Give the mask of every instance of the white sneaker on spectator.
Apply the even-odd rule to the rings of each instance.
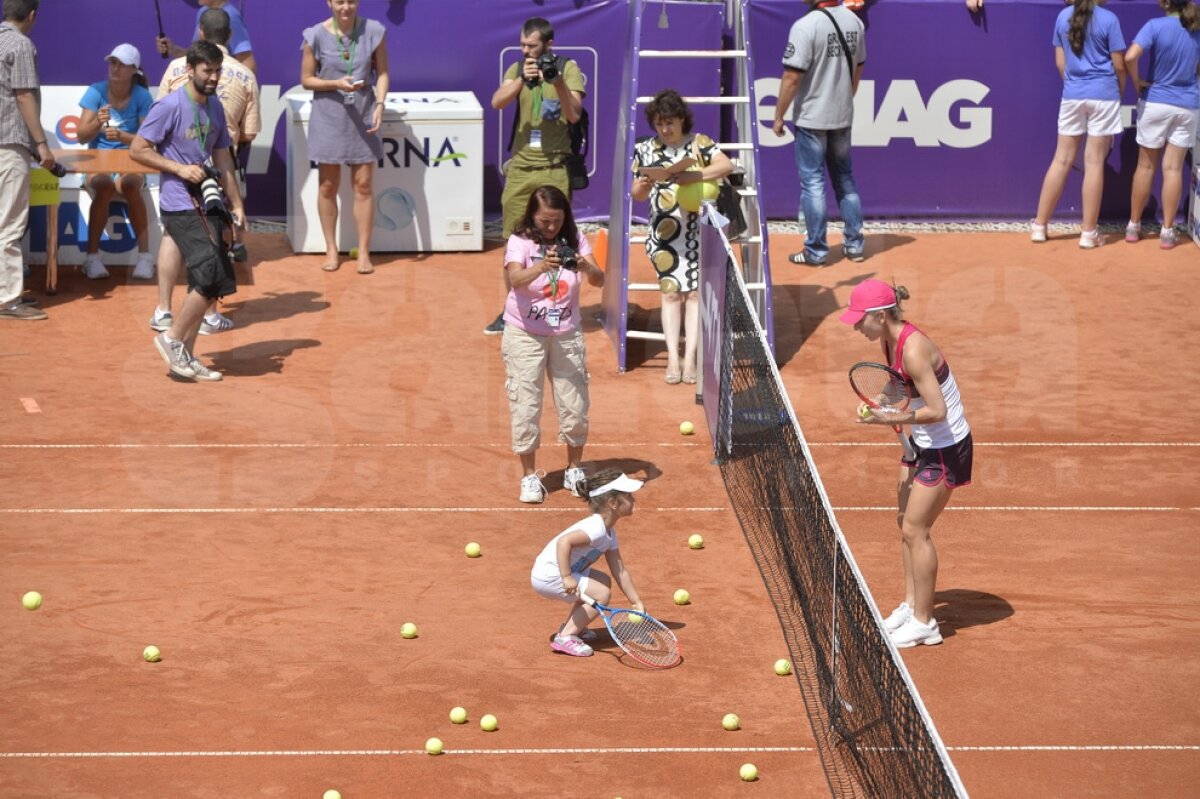
[[[1033,243],[1043,243],[1047,241],[1047,226],[1039,224],[1034,220],[1030,220],[1030,238]]]
[[[891,642],[898,648],[907,648],[919,645],[934,645],[942,643],[943,639],[936,620],[931,618],[929,625],[919,622],[915,617],[910,617],[904,624],[890,634]]]
[[[899,628],[912,617],[912,608],[905,601],[895,608],[889,616],[884,619],[884,626],[887,632],[891,633]]]
[[[1105,243],[1103,238],[1098,229],[1089,230],[1082,231],[1079,242],[1079,247],[1083,249],[1094,249],[1100,247]]]
[[[542,503],[545,498],[545,489],[540,479],[540,475],[536,473],[522,477],[519,501],[524,503],[535,504]]]
[[[109,273],[98,254],[87,254],[84,262],[82,266],[82,270],[86,278],[97,280],[109,278]]]
[[[155,265],[154,256],[147,252],[145,253],[140,253],[131,274],[132,279],[143,280],[149,280],[155,278]]]
[[[563,486],[568,490],[576,497],[583,497],[581,484],[585,479],[585,473],[580,467],[569,467],[564,471]]]

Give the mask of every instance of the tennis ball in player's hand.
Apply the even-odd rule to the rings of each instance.
[[[359,249],[356,247],[352,247],[349,252],[349,257],[356,260],[359,256]]]
[[[746,763],[741,766],[739,770],[739,775],[742,781],[756,781],[758,777],[758,769],[754,764]]]
[[[144,659],[148,662],[159,662],[161,659],[161,654],[159,648],[153,645],[145,647],[143,654]]]
[[[434,737],[427,740],[425,747],[428,754],[433,755],[438,755],[442,753],[443,749],[443,742],[438,738]]]
[[[860,418],[864,420],[868,419],[872,417],[872,412],[870,407],[866,403],[862,403],[859,407],[858,412]]]
[[[704,540],[702,536],[698,534],[694,534],[688,538],[688,544],[690,548],[696,550],[704,548]]]
[[[468,557],[473,558],[481,557],[482,552],[480,544],[474,542],[470,542],[465,547],[465,552]]]
[[[675,591],[673,597],[675,604],[680,605],[685,605],[690,603],[690,593],[685,589],[682,588]]]
[[[449,717],[452,723],[457,724],[464,724],[468,719],[468,714],[465,708],[461,707],[455,707],[450,712]]]
[[[412,639],[417,637],[418,633],[417,626],[410,622],[403,624],[400,631],[401,636],[406,639]]]
[[[498,726],[498,720],[493,714],[485,714],[480,721],[480,725],[483,730],[489,732],[497,730]]]
[[[323,795],[323,799],[343,799],[339,791],[332,789],[326,791]]]
[[[695,429],[693,423],[689,421],[680,422],[679,430],[682,435],[689,436],[693,434]]]
[[[42,605],[42,597],[38,591],[29,591],[23,595],[22,600],[23,607],[28,610],[36,610]]]
[[[774,665],[774,670],[777,675],[784,676],[791,674],[792,670],[792,665],[790,661],[786,659],[778,659]]]
[[[734,731],[740,729],[740,719],[738,715],[731,713],[724,715],[722,721],[722,725],[725,730],[730,731]]]

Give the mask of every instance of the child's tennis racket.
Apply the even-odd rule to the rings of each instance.
[[[911,400],[911,393],[906,381],[896,370],[881,364],[869,362],[859,362],[850,369],[849,377],[852,388],[859,398],[871,408],[885,413],[898,413],[907,410]],[[916,456],[909,438],[904,433],[900,425],[894,423],[893,427],[903,448],[905,461],[914,461]]]
[[[613,639],[623,651],[642,664],[656,668],[667,668],[677,664],[681,657],[677,639],[668,627],[652,617],[632,609],[616,609],[608,607],[581,593],[580,599],[598,611]]]

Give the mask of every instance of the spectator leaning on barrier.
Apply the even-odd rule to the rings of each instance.
[[[0,318],[31,320],[46,319],[45,312],[22,303],[24,269],[21,246],[28,220],[30,193],[30,159],[32,153],[47,170],[56,165],[40,122],[41,106],[40,88],[36,65],[37,52],[28,35],[36,21],[39,0],[3,0],[3,21],[0,25]]]
[[[141,67],[139,51],[131,44],[119,44],[106,56],[109,77],[88,87],[80,101],[81,111],[77,134],[79,142],[87,142],[89,149],[128,149],[153,102]],[[93,198],[88,219],[88,234],[83,271],[88,279],[104,279],[110,276],[99,253],[100,239],[107,225],[110,201],[118,191],[125,200],[130,220],[137,238],[138,258],[132,273],[132,278],[147,280],[154,277],[154,257],[150,254],[147,210],[142,194],[144,179],[140,174],[111,175],[95,174],[87,182]]]
[[[525,211],[529,198],[535,189],[543,185],[556,186],[570,199],[571,192],[565,157],[571,154],[570,125],[581,118],[586,81],[576,61],[553,56],[554,30],[547,20],[535,17],[524,21],[520,38],[522,61],[511,65],[504,74],[503,81],[490,100],[493,109],[500,110],[517,101],[516,124],[510,148],[512,156],[503,170],[505,183],[502,195],[503,219],[503,236],[507,238]],[[488,335],[501,334],[504,329],[504,314],[500,313],[483,331]],[[510,289],[505,272],[505,288]]]
[[[1175,220],[1183,188],[1183,173],[1186,157],[1196,138],[1200,101],[1197,75],[1200,62],[1200,9],[1190,0],[1158,0],[1166,16],[1148,21],[1139,31],[1124,58],[1139,94],[1137,133],[1139,159],[1132,183],[1130,220],[1127,226],[1125,240],[1134,244],[1141,238],[1141,219],[1151,191],[1154,174],[1160,162],[1162,167],[1161,207],[1163,215],[1159,248],[1171,250],[1177,243]],[[1137,63],[1145,52],[1151,55],[1148,80],[1142,80]]]
[[[301,85],[313,92],[308,141],[310,159],[318,164],[318,212],[327,250],[323,270],[332,272],[340,268],[337,239],[338,195],[342,165],[349,165],[354,192],[353,212],[357,228],[358,274],[374,273],[370,250],[375,208],[373,177],[376,163],[384,157],[379,130],[382,124],[384,104],[389,88],[388,61],[384,27],[380,22],[357,17],[358,0],[328,0],[332,17],[303,31]]]
[[[178,245],[188,272],[188,294],[168,331],[159,334],[153,342],[173,374],[199,381],[222,380],[222,374],[203,365],[191,352],[206,309],[212,301],[236,292],[233,265],[224,241],[226,223],[241,225],[245,217],[229,150],[230,142],[221,104],[211,100],[216,91],[224,57],[217,45],[204,41],[193,43],[186,54],[192,80],[183,88],[155,103],[130,149],[134,160],[161,171],[160,209],[165,229]],[[233,208],[229,216],[208,170],[218,169],[220,182]],[[199,192],[202,182],[206,188],[203,196]]]
[[[829,248],[826,241],[827,211],[824,186],[826,164],[845,225],[843,255],[854,262],[864,260],[861,201],[853,176],[850,148],[853,117],[853,100],[867,58],[862,20],[834,0],[806,0],[812,9],[792,26],[783,59],[784,69],[772,128],[777,136],[783,135],[785,115],[794,98],[796,105],[793,115],[796,157],[802,189],[802,207],[806,230],[805,250],[788,256],[791,263],[825,266]]]
[[[193,41],[201,39],[199,31],[203,14],[206,9],[220,9],[225,11],[230,19],[231,34],[228,49],[237,60],[252,72],[256,73],[257,66],[247,28],[238,7],[226,0],[199,0],[200,8],[197,12],[196,19],[197,34]],[[159,52],[175,58],[183,56],[187,50],[175,44],[169,37],[162,36],[157,38],[157,45]]]
[[[200,14],[200,40],[217,44],[223,55],[221,75],[216,93],[223,109],[233,149],[232,154],[236,163],[241,149],[247,148],[261,130],[260,91],[255,75],[238,61],[228,58],[227,44],[230,38],[230,17],[224,9],[209,9]],[[159,332],[169,329],[172,322],[172,294],[182,268],[181,254],[173,239],[163,236],[158,255],[159,276],[158,285],[158,304],[150,320],[150,327]],[[160,99],[190,81],[186,57],[182,57],[170,62],[159,85]],[[214,305],[206,314],[199,331],[200,335],[210,335],[231,329],[235,322],[219,312]],[[242,231],[234,228],[235,259],[246,258],[244,245],[240,245]]]

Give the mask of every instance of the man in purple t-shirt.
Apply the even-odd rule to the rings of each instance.
[[[221,381],[222,374],[203,365],[191,352],[209,302],[236,292],[236,281],[226,238],[228,223],[241,226],[245,217],[229,151],[230,141],[224,111],[219,101],[213,99],[220,79],[223,54],[215,44],[203,41],[192,43],[186,54],[189,83],[153,105],[130,148],[133,160],[161,171],[160,210],[164,226],[182,253],[188,276],[188,294],[170,328],[154,337],[154,344],[174,374],[198,381]],[[229,214],[222,203],[210,210],[200,189],[207,176],[206,164],[216,168],[233,213]]]

